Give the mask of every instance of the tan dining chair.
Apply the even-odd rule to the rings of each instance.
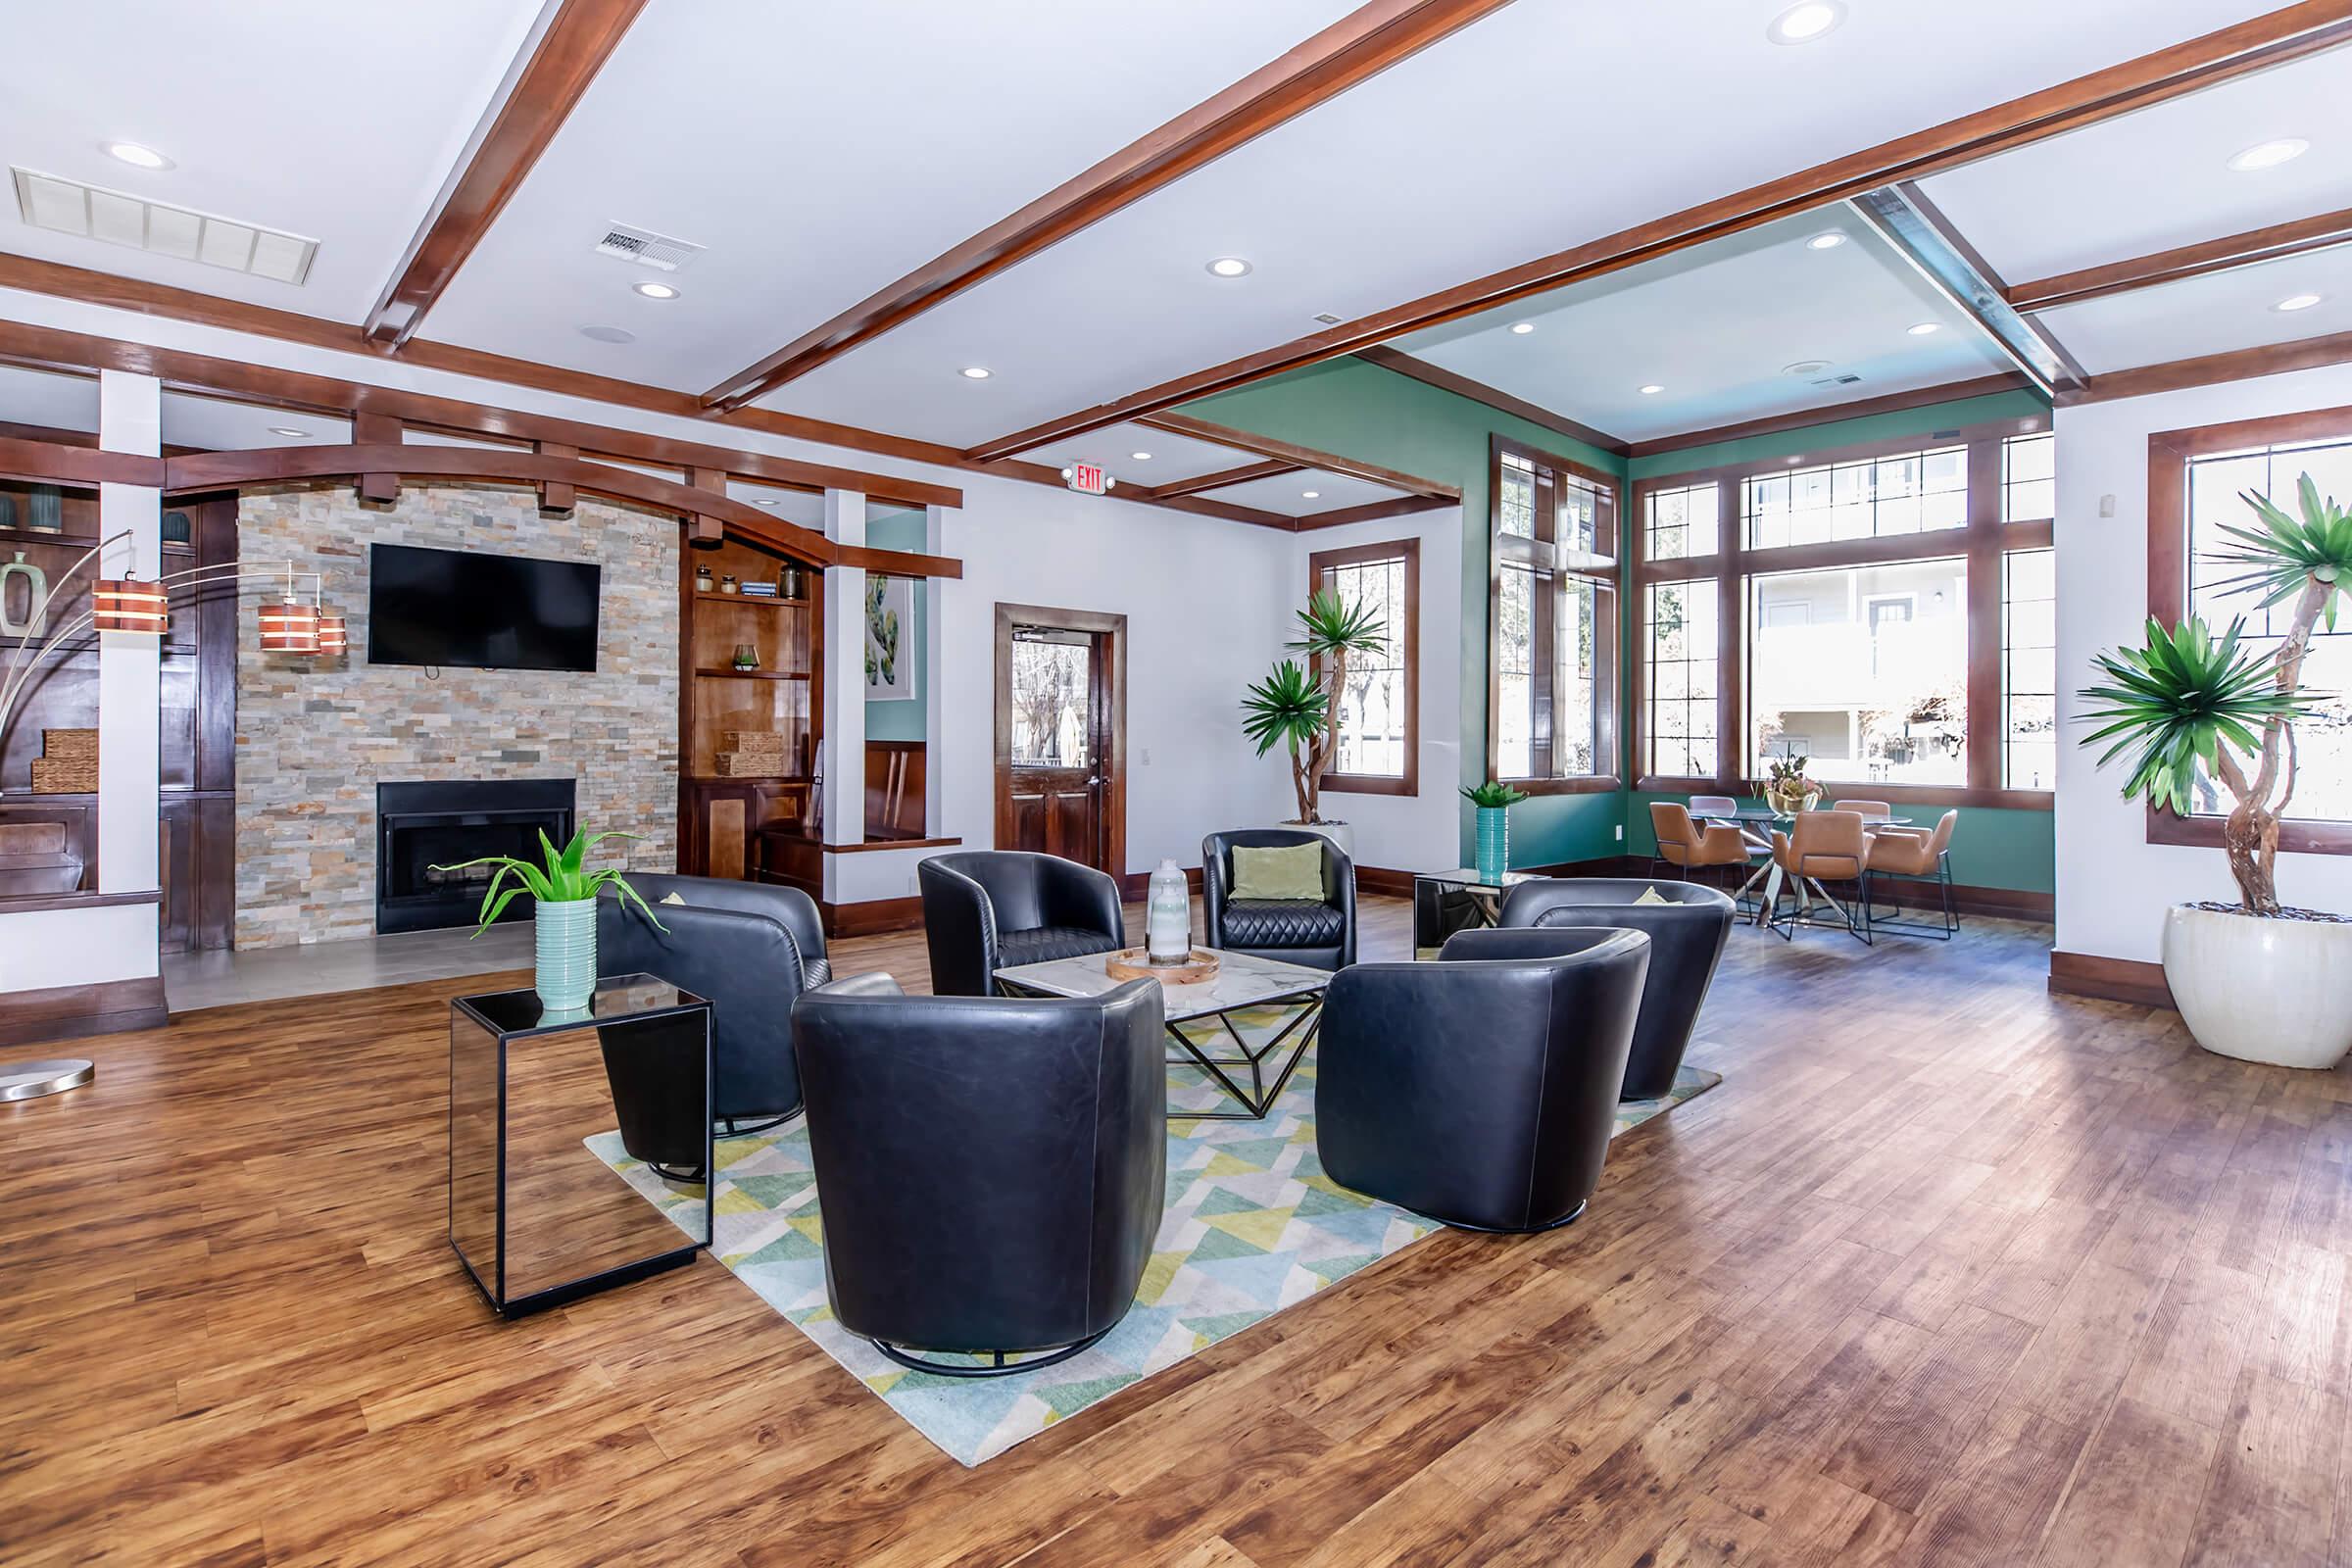
[[[1826,809],[1856,812],[1866,816],[1892,817],[1890,803],[1878,801],[1851,799],[1831,803]]]
[[[1737,826],[1717,824],[1699,825],[1687,808],[1672,802],[1653,802],[1649,807],[1656,845],[1652,859],[1652,875],[1658,875],[1660,866],[1673,867],[1685,881],[1695,871],[1727,866],[1747,867],[1751,848]]]
[[[1891,886],[1894,898],[1891,914],[1880,914],[1874,897],[1863,905],[1865,924],[1872,933],[1882,930],[1946,941],[1959,929],[1950,869],[1949,848],[1956,826],[1957,810],[1946,810],[1932,830],[1911,824],[1888,825],[1875,830],[1866,868],[1873,893]],[[1905,884],[1933,885],[1936,891],[1940,921],[1903,919],[1900,888]]]
[[[1773,831],[1773,861],[1787,883],[1790,906],[1784,921],[1777,908],[1767,911],[1767,921],[1788,941],[1799,923],[1834,929],[1841,927],[1869,946],[1872,935],[1858,911],[1868,907],[1872,836],[1858,811],[1834,809],[1799,812],[1790,831]],[[1856,890],[1853,906],[1842,904],[1823,885],[1828,882],[1852,883]],[[1816,894],[1840,917],[1833,921],[1813,918],[1813,899]]]

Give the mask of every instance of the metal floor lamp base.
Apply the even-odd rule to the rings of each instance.
[[[88,1084],[94,1079],[94,1062],[84,1059],[50,1059],[17,1063],[0,1063],[0,1102],[29,1100],[59,1093]]]

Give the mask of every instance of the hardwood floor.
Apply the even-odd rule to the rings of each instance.
[[[1439,1234],[969,1472],[947,1460],[711,1259],[510,1326],[491,1317],[445,1243],[447,1008],[456,981],[196,1013],[160,1032],[96,1041],[93,1088],[0,1110],[0,1561],[12,1564],[630,1564],[1261,1568],[1553,1564],[2320,1564],[2352,1559],[2352,1076],[2253,1068],[2196,1052],[2171,1014],[2045,996],[2046,928],[1977,921],[1951,946],[1736,931],[1692,1054],[1729,1081],[1617,1141],[1588,1218],[1540,1238]],[[842,943],[836,966],[921,976],[919,937]],[[1403,954],[1405,906],[1367,900],[1366,957]]]

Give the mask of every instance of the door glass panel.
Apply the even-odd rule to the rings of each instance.
[[[1016,633],[1011,649],[1012,722],[1011,760],[1015,766],[1078,766],[1087,763],[1090,662],[1086,641],[1048,641],[1028,633]]]

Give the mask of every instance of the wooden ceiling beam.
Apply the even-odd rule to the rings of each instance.
[[[2352,363],[2352,330],[2332,334],[2196,357],[2096,374],[2080,390],[2061,396],[2060,405],[2069,407]]]
[[[1298,531],[1308,531],[1427,512],[1456,504],[1435,496],[1406,496],[1384,501],[1377,501],[1301,515],[1296,522]]]
[[[2043,311],[2309,253],[2352,243],[2352,209],[2343,209],[2118,262],[2063,273],[2011,286],[2007,291],[2008,303],[2019,312]]]
[[[407,343],[544,152],[643,8],[647,0],[563,0],[505,84],[457,169],[453,171],[365,323],[363,332],[370,346],[394,350]]]
[[[1964,399],[2037,388],[2021,373],[2005,372],[1978,378],[1770,416],[1636,442],[1627,456],[1639,459],[1739,439],[1823,425]]]
[[[1147,134],[709,390],[703,401],[723,409],[739,408],[848,353],[1150,195],[1496,11],[1510,0],[1371,0],[1260,69]]]
[[[1149,488],[1148,494],[1155,500],[1192,495],[1303,470],[1303,465],[1284,460],[1265,460],[1186,479],[1172,481]]]
[[[1385,342],[1406,332],[1464,318],[1905,180],[1914,180],[2352,41],[2352,0],[2301,1],[2176,45],[1870,148],[1269,349],[1265,349],[970,447],[965,456],[983,462],[1073,437]]]

